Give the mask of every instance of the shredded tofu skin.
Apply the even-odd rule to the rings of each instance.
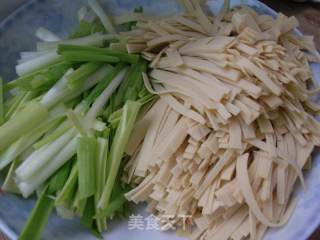
[[[123,180],[136,188],[126,194],[127,199],[136,202],[146,201],[150,212],[159,218],[163,230],[168,229],[168,224],[174,224],[177,229],[194,240],[261,239],[268,227],[279,227],[285,224],[294,210],[295,202],[291,197],[296,181],[304,183],[302,170],[310,168],[312,151],[320,144],[320,124],[315,118],[320,108],[311,98],[319,89],[314,84],[310,62],[319,62],[320,58],[310,37],[294,35],[294,30],[298,25],[297,19],[279,14],[275,19],[266,15],[261,15],[249,7],[243,5],[230,10],[227,1],[218,16],[207,15],[202,7],[203,1],[191,0],[180,0],[186,12],[179,16],[159,18],[139,18],[138,24],[131,32],[121,33],[125,36],[128,51],[140,53],[150,63],[148,72],[144,77],[147,89],[159,96],[158,100],[138,123],[126,152],[131,158],[124,171]]]

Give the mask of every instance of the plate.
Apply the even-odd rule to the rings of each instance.
[[[40,26],[46,27],[61,37],[66,37],[73,30],[77,23],[77,10],[85,3],[80,0],[65,1],[57,0],[31,0],[11,15],[0,24],[0,74],[8,81],[15,78],[14,67],[18,58],[19,52],[34,50],[37,39],[33,36],[36,30]],[[315,154],[311,171],[305,173],[308,192],[302,192],[299,186],[295,194],[299,200],[298,205],[289,223],[282,228],[269,230],[264,240],[279,240],[306,239],[320,223],[320,156]],[[145,205],[135,206],[131,220],[140,218],[143,230],[136,229],[130,230],[130,223],[126,220],[109,221],[109,231],[104,234],[104,238],[112,240],[117,239],[121,240],[126,239],[130,236],[130,240],[152,239],[156,240],[165,239],[176,240],[185,238],[176,236],[173,232],[161,232],[152,229],[148,231],[148,213],[144,211]],[[1,194],[0,199],[0,229],[12,239],[16,239],[26,220],[34,204],[34,199],[24,199],[11,194]],[[183,10],[176,1],[170,0],[101,0],[109,13],[118,14],[131,10],[138,6],[143,6],[145,12],[149,13],[166,15]],[[78,220],[63,220],[54,214],[50,218],[43,235],[43,240],[92,240],[96,238],[81,226]],[[260,2],[252,0],[231,0],[231,6],[245,4],[254,7],[258,12],[276,16],[274,11]],[[211,11],[216,12],[222,4],[222,0],[208,0],[207,4]],[[314,64],[312,67],[316,81],[320,83],[320,66]]]

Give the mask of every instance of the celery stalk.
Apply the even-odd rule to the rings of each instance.
[[[4,122],[4,99],[3,95],[4,97],[4,91],[3,80],[0,76],[0,127]]]
[[[50,134],[46,136],[34,144],[33,143],[33,148],[36,149],[38,149],[47,144],[52,142],[58,138],[62,135],[68,130],[71,128],[69,122],[65,121],[54,131]]]
[[[82,93],[88,90],[93,87],[105,78],[110,72],[114,67],[110,65],[105,65],[102,67],[90,76],[87,79],[81,88],[78,89],[68,96],[66,96],[66,101],[73,99],[78,96]],[[82,97],[86,100],[86,96],[80,96]]]
[[[80,195],[80,199],[87,198],[95,194],[96,190],[96,170],[97,148],[97,143],[95,138],[84,137],[80,137],[77,141],[77,148],[78,170],[79,171],[78,178]]]
[[[117,63],[121,60],[118,57],[114,56],[112,56],[97,54],[90,52],[85,52],[71,51],[67,51],[69,52],[64,52],[61,54],[65,60],[72,62],[102,62],[113,63]]]
[[[72,162],[70,161],[66,163],[51,177],[49,186],[48,187],[48,193],[50,194],[55,193],[63,188],[67,180],[71,170],[72,164]]]
[[[73,198],[72,208],[78,216],[82,216],[84,213],[85,208],[86,206],[87,198],[83,199],[80,199],[80,196],[79,187],[75,193],[74,200]]]
[[[121,61],[133,64],[138,62],[140,58],[139,55],[134,54],[130,54],[115,50],[114,50],[107,48],[103,48],[88,46],[67,45],[59,45],[58,50],[59,53],[63,56],[68,53],[72,53],[77,54],[80,56],[83,54],[93,54],[97,56],[111,56],[116,57]]]
[[[86,98],[85,100],[89,106],[93,103],[93,102],[103,91],[110,83],[115,77],[126,65],[122,63],[118,63],[115,68],[110,71],[105,77],[105,78],[100,81],[94,88]]]
[[[52,159],[39,171],[35,174],[27,181],[18,183],[18,186],[21,192],[24,197],[28,197],[29,196],[54,173],[65,163],[73,157],[76,152],[76,137],[75,137],[70,141],[69,141],[65,147]]]
[[[112,191],[120,165],[123,154],[130,135],[140,108],[140,103],[132,101],[127,101],[123,108],[123,113],[118,127],[116,131],[115,136],[112,143],[110,153],[111,165],[106,184],[104,188],[103,193],[98,205],[99,208],[104,209],[108,207]]]
[[[97,189],[95,194],[95,198],[96,214],[100,211],[99,210],[97,206],[102,193],[104,184],[105,184],[106,178],[106,160],[108,160],[104,157],[106,156],[106,152],[108,152],[108,140],[104,138],[98,138],[98,153],[96,173],[97,185]],[[96,218],[96,224],[99,232],[101,232],[106,229],[107,225],[106,224],[106,220],[103,216],[103,218]]]
[[[67,75],[68,83],[68,87],[71,89],[75,89],[83,85],[83,82],[92,74],[99,69],[102,65],[101,63],[91,62],[93,63],[90,63],[84,64],[68,76]]]
[[[97,22],[98,21],[90,22],[89,22],[85,20],[81,20],[79,23],[79,25],[76,31],[72,33],[71,38],[78,38],[90,35],[97,32],[104,32],[105,30],[102,24]]]
[[[95,213],[94,201],[93,197],[89,197],[86,202],[86,205],[83,214],[81,218],[81,224],[82,224],[86,227],[90,229],[92,227],[93,221],[94,211]]]
[[[116,210],[117,210],[122,207],[125,202],[126,202],[126,198],[125,198],[124,194],[119,194],[115,199],[111,201],[105,209],[101,210],[96,214],[96,218],[100,218],[107,217],[107,218],[112,217]]]
[[[0,150],[4,149],[10,144],[16,140],[21,136],[36,127],[48,117],[48,112],[46,108],[41,104],[37,102],[30,102],[26,107],[17,113],[14,119],[11,119],[5,123],[0,127]]]
[[[33,99],[34,95],[32,92],[28,91],[26,92],[21,93],[21,97],[17,97],[16,99],[9,108],[6,112],[5,115],[5,121],[6,121],[14,116],[24,105],[28,103],[29,100]]]
[[[51,213],[54,207],[54,200],[51,198],[47,196],[47,192],[48,186],[43,189],[43,190],[38,200],[29,217],[27,222],[19,236],[18,240],[28,240],[32,239],[35,240],[39,240]]]
[[[59,119],[55,119],[53,120],[49,120],[39,126],[41,127],[36,128],[36,131],[33,131],[23,136],[16,141],[8,147],[5,151],[1,152],[0,157],[0,170],[4,168],[6,166],[16,158],[24,151],[29,147],[37,140],[47,131],[53,128],[62,121]]]
[[[99,18],[101,22],[105,28],[107,32],[114,34],[116,33],[116,32],[109,18],[105,12],[102,7],[98,2],[97,0],[87,0],[87,2],[91,8],[96,14]]]
[[[9,82],[6,86],[7,89],[11,89],[17,87],[20,89],[28,91],[29,90],[42,89],[46,90],[52,86],[56,81],[58,81],[71,66],[71,64],[67,62],[63,61],[62,61],[49,66],[48,67],[31,73],[20,77],[15,80]]]
[[[76,191],[78,175],[78,167],[76,162],[74,162],[72,169],[65,184],[62,189],[59,193],[55,201],[55,204],[56,206],[65,204],[69,204],[74,195]]]
[[[31,60],[20,64],[16,66],[16,71],[18,76],[23,76],[21,75],[27,74],[40,69],[54,63],[58,63],[57,62],[62,60],[62,57],[55,52],[57,51],[51,51],[47,53]]]
[[[40,240],[41,234],[45,226],[54,207],[54,202],[53,198],[49,196],[55,193],[61,189],[67,179],[68,173],[70,169],[70,165],[62,166],[50,180],[48,184],[43,189],[38,200],[29,217],[26,224],[23,229],[18,239],[21,240],[29,240],[31,239],[36,240]]]
[[[78,117],[73,110],[69,109],[67,113],[67,115],[68,119],[74,128],[83,136],[87,136],[86,130],[85,129],[82,123]]]
[[[16,174],[19,179],[19,180],[26,181],[30,178],[40,170],[49,161],[75,136],[75,132],[74,129],[70,129],[70,130],[66,132],[66,133],[55,140],[55,141],[44,146],[38,150],[34,151],[16,170]]]
[[[18,166],[20,162],[20,159],[18,158],[11,163],[9,170],[2,186],[2,188],[5,192],[9,192],[19,194],[20,192],[14,180],[14,174],[15,170]]]
[[[127,71],[127,68],[125,68],[121,70],[111,82],[103,91],[95,101],[89,110],[85,118],[86,123],[91,125],[91,124],[102,111],[104,106],[115,91],[121,83]]]
[[[37,47],[38,51],[49,50],[54,50],[61,44],[83,45],[98,46],[102,46],[104,42],[104,41],[108,40],[117,39],[118,37],[117,35],[111,34],[102,34],[98,32],[90,35],[78,38],[71,39],[59,41],[51,42],[41,42],[37,43]]]

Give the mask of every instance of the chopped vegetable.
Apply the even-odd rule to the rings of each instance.
[[[296,36],[293,31],[298,25],[297,20],[280,14],[274,19],[266,15],[261,15],[246,6],[236,7],[230,12],[227,0],[217,16],[205,14],[198,1],[182,0],[187,13],[169,18],[140,20],[134,29],[123,34],[127,39],[127,50],[141,54],[149,62],[150,72],[142,76],[148,92],[159,95],[159,99],[137,122],[125,152],[131,156],[126,166],[123,180],[135,187],[125,195],[127,199],[136,203],[146,201],[151,212],[160,220],[161,228],[165,230],[175,226],[193,239],[261,239],[268,227],[280,227],[286,223],[294,210],[295,202],[291,196],[297,178],[304,187],[302,170],[309,160],[313,148],[320,145],[320,125],[315,119],[319,106],[309,97],[319,89],[314,88],[310,60],[320,62],[319,54],[307,37]],[[117,115],[110,115],[109,121],[117,122]]]

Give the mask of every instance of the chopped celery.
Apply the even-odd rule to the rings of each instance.
[[[124,98],[125,101],[130,100],[135,101],[137,98],[138,94],[135,86],[128,86],[128,87],[125,93]]]
[[[126,74],[126,78],[120,86],[116,94],[115,99],[115,110],[116,110],[121,106],[123,105],[126,100],[136,100],[137,96],[137,86],[141,81],[142,83],[141,75],[143,68],[144,70],[145,61],[141,59],[140,60],[140,61],[135,64],[132,65],[127,75]]]
[[[70,160],[69,162],[65,163],[50,180],[50,183],[48,187],[48,193],[51,194],[63,189],[64,185],[66,182],[68,178],[70,171],[71,171],[72,163]]]
[[[121,61],[133,64],[138,62],[140,58],[139,55],[134,54],[130,54],[106,48],[101,48],[89,46],[69,45],[59,45],[58,50],[59,53],[63,56],[69,53],[73,53],[75,57],[78,53],[79,58],[81,58],[86,55],[86,54],[91,55],[91,54],[97,56],[116,57]]]
[[[144,97],[138,99],[139,102],[143,105],[144,105],[151,102],[155,99],[157,98],[153,95],[151,94],[149,95],[148,95]]]
[[[106,14],[102,7],[97,0],[87,0],[88,5],[91,7],[91,8],[96,14],[99,18],[101,22],[105,28],[107,32],[114,34],[116,33],[116,32],[109,18]]]
[[[81,224],[82,224],[86,227],[90,229],[92,227],[93,223],[93,217],[95,212],[95,208],[94,201],[93,197],[89,197],[86,202],[86,205],[83,214],[81,218]]]
[[[97,209],[98,202],[101,196],[106,179],[107,170],[106,165],[107,160],[105,157],[107,156],[108,148],[108,139],[102,138],[98,138],[98,154],[96,172],[97,186],[95,196],[96,216],[99,211],[98,207]],[[98,218],[97,216],[96,220],[96,224],[99,231],[100,232],[101,232],[106,229],[107,225],[106,224],[106,219],[104,218]]]
[[[63,186],[68,176],[67,171],[69,171],[70,165],[68,165],[60,168],[56,173],[50,180],[48,184],[43,189],[38,200],[37,200],[36,204],[31,213],[31,214],[18,239],[21,240],[29,240],[31,239],[36,240],[40,240],[41,234],[45,226],[54,207],[54,200],[49,196],[60,190]]]
[[[45,90],[49,89],[55,82],[59,80],[72,65],[70,63],[63,61],[51,65],[44,69],[39,70],[26,75],[24,75],[11,82],[7,83],[6,87],[7,89],[11,89],[17,87],[25,91],[38,89]]]
[[[109,122],[111,123],[112,122],[116,120],[121,119],[122,113],[123,113],[123,109],[122,108],[114,112],[109,116],[108,121]]]
[[[79,87],[83,85],[84,81],[92,74],[99,69],[102,65],[102,63],[99,63],[93,62],[91,63],[83,64],[83,65],[79,67],[79,68],[69,75],[67,76],[68,82],[68,86],[70,89],[74,89]]]
[[[32,92],[28,91],[29,92],[22,92],[21,95],[17,96],[14,101],[13,101],[11,105],[7,110],[5,114],[5,121],[6,121],[16,114],[21,108],[26,103],[34,97],[32,96],[34,96]]]
[[[37,29],[35,34],[37,38],[38,38],[43,41],[48,42],[53,41],[57,41],[62,40],[59,37],[52,32],[47,29],[43,27],[41,27]]]
[[[78,216],[82,216],[84,212],[86,206],[87,198],[81,199],[80,200],[80,196],[79,187],[76,192],[73,200],[72,207],[75,212]]]
[[[29,217],[27,222],[19,236],[18,240],[29,240],[31,239],[36,240],[40,240],[41,234],[45,226],[54,207],[54,200],[48,196],[47,197],[47,192],[48,186],[46,186],[42,191],[42,192],[38,200]]]
[[[14,180],[14,174],[15,170],[20,163],[21,160],[18,158],[11,163],[9,170],[2,186],[2,190],[13,193],[19,194],[20,192]]]
[[[2,152],[0,154],[0,170],[4,168],[6,166],[16,158],[36,141],[46,132],[55,127],[61,122],[61,119],[57,118],[59,119],[49,120],[39,126],[36,130],[28,133],[20,138],[12,144],[6,149]]]
[[[73,110],[69,109],[67,112],[67,115],[68,119],[74,128],[76,128],[79,133],[83,136],[87,136],[87,134],[85,128],[81,122],[78,117]]]
[[[48,66],[52,64],[56,63],[62,60],[62,57],[55,52],[57,51],[50,51],[45,54],[39,56],[28,61],[22,63],[16,66],[16,69],[17,75],[22,76],[24,75]]]
[[[94,199],[95,198],[91,197],[87,199],[86,203],[81,219],[81,224],[89,229],[93,235],[94,235],[99,239],[103,239],[103,238],[99,232],[97,231],[93,220],[95,213],[95,208]]]
[[[5,119],[4,118],[4,91],[3,80],[0,76],[0,126],[4,123]]]
[[[129,189],[120,182],[123,168],[124,151],[141,106],[154,98],[144,87],[141,73],[146,72],[147,64],[138,54],[127,54],[125,48],[127,39],[116,34],[109,20],[95,0],[88,0],[93,10],[84,10],[80,13],[78,30],[72,34],[71,39],[61,40],[46,30],[41,29],[37,33],[39,37],[52,42],[37,42],[38,51],[21,53],[16,70],[19,77],[10,83],[4,84],[0,78],[0,170],[5,168],[9,169],[3,188],[7,191],[18,193],[27,199],[33,192],[41,193],[28,221],[23,230],[19,239],[39,239],[51,212],[55,206],[61,217],[79,216],[83,225],[99,238],[102,231],[106,230],[108,218],[127,216],[128,211],[124,195]],[[10,91],[9,99],[4,102],[3,95],[6,90]],[[105,34],[105,26],[111,34]],[[131,22],[129,28],[136,23]],[[114,40],[114,45],[108,44]]]
[[[17,168],[16,173],[18,180],[27,181],[35,175],[39,176],[40,174],[36,175],[38,171],[48,166],[47,163],[55,156],[59,153],[61,153],[61,151],[65,146],[75,135],[74,129],[71,129],[51,143],[48,144],[35,151],[25,159],[23,163]]]
[[[123,70],[126,65],[122,63],[118,63],[114,69],[113,69],[106,75],[104,79],[103,79],[97,84],[86,98],[85,100],[89,106],[90,105],[93,103],[93,102],[103,91],[115,77],[121,70]]]
[[[68,130],[69,130],[71,126],[70,125],[68,122],[64,122],[54,131],[50,134],[43,138],[39,141],[34,144],[33,143],[33,148],[38,149],[47,144],[52,142],[58,138],[62,135]]]
[[[121,24],[121,28],[122,27],[124,31],[129,31],[135,26],[137,22],[136,21],[133,21],[129,22]],[[137,7],[134,10],[135,13],[142,13],[143,11],[143,7],[141,6]]]
[[[87,114],[86,117],[85,121],[88,123],[92,123],[103,110],[104,106],[116,90],[123,80],[127,72],[127,68],[124,68],[119,72],[111,82],[103,91],[95,101],[92,105]]]
[[[100,22],[96,21],[92,22],[88,22],[84,20],[81,20],[79,23],[79,25],[75,32],[71,34],[71,39],[74,38],[78,38],[82,37],[98,32],[104,32],[105,30],[103,26]]]
[[[140,108],[139,102],[127,101],[123,108],[123,113],[119,125],[117,129],[112,143],[109,157],[111,162],[110,170],[108,176],[106,184],[101,198],[99,202],[99,208],[104,209],[108,207],[112,191],[120,165],[124,150],[129,138],[131,132],[133,128],[138,112]]]
[[[71,171],[65,184],[62,189],[57,196],[55,203],[56,206],[61,205],[65,205],[70,204],[71,201],[76,192],[77,187],[78,171],[78,167],[76,161],[74,161]]]
[[[37,48],[39,51],[48,50],[52,50],[56,51],[56,48],[61,44],[83,45],[98,46],[102,46],[105,40],[118,39],[117,35],[111,34],[102,34],[99,32],[87,36],[83,36],[85,37],[71,39],[59,41],[51,42],[41,42],[37,43]]]
[[[80,195],[80,199],[88,198],[93,195],[96,191],[96,169],[97,147],[97,142],[95,138],[83,137],[79,137],[77,141],[77,147],[78,169],[78,173],[79,171],[78,178]]]
[[[64,52],[61,54],[65,60],[72,62],[102,62],[113,63],[117,63],[121,60],[118,57],[114,56],[105,55],[97,54],[91,52],[67,51],[69,52]]]
[[[4,149],[10,144],[16,140],[22,135],[30,131],[37,126],[42,122],[48,117],[48,112],[46,108],[41,104],[37,102],[30,102],[27,106],[16,114],[15,118],[10,120],[3,124],[0,128],[0,150]]]
[[[99,212],[96,216],[97,218],[108,217],[106,218],[112,217],[112,216],[116,210],[118,210],[126,201],[126,199],[123,193],[122,195],[118,195],[117,198],[111,201],[110,202],[106,208]]]
[[[42,161],[46,161],[47,162],[46,166],[41,168],[41,171],[38,171],[37,174],[33,174],[31,178],[26,181],[22,181],[18,183],[18,186],[21,192],[24,197],[28,197],[31,194],[53,174],[56,170],[73,157],[76,152],[76,137],[75,137],[67,143],[50,161],[47,161],[46,156],[47,155],[43,155],[41,159]],[[37,168],[34,165],[33,168]]]

